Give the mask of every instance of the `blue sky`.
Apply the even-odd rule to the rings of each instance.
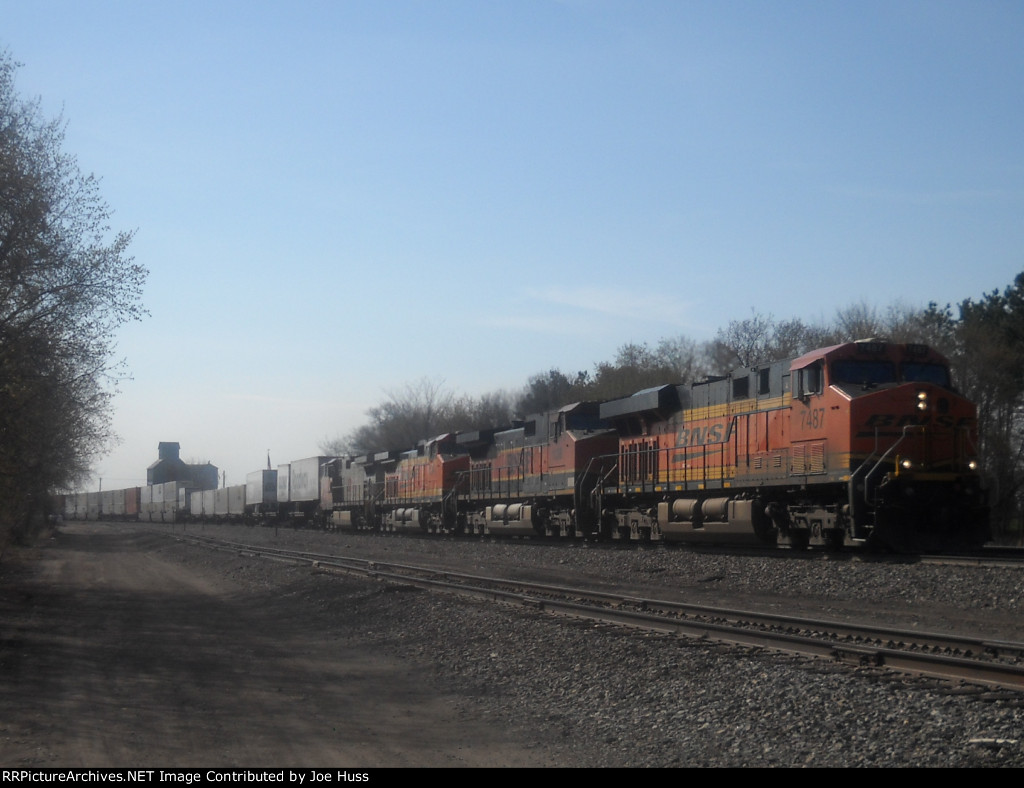
[[[684,335],[700,341],[752,311],[824,321],[843,306],[957,302],[1008,285],[1024,267],[1024,9],[1020,2],[576,0],[342,0],[238,1],[0,0],[0,44],[21,64],[17,89],[68,120],[67,147],[85,171],[99,174],[116,229],[136,230],[132,254],[151,271],[144,301],[152,316],[123,330],[118,348],[132,370],[116,401],[115,427],[122,442],[95,470],[106,489],[140,483],[160,441],[179,441],[184,459],[212,461],[236,484],[252,469],[318,454],[318,442],[355,428],[386,393],[427,377],[467,395],[519,388],[530,375],[555,367],[572,372],[612,358],[619,345]]]

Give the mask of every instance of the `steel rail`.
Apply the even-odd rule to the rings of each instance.
[[[519,605],[549,613],[731,645],[762,648],[857,665],[1024,692],[1024,664],[1000,662],[993,658],[1004,655],[1020,658],[1024,653],[1024,643],[938,633],[908,631],[832,620],[827,621],[653,599],[555,585],[489,577],[397,563],[251,545],[198,535],[175,535],[179,539],[255,557],[306,564],[317,568],[356,574],[378,580],[469,597]]]

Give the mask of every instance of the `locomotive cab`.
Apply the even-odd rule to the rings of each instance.
[[[820,466],[808,468],[807,486],[845,484],[845,500],[831,524],[831,536],[903,550],[939,548],[955,544],[976,545],[987,539],[986,509],[977,468],[977,422],[974,406],[953,389],[947,360],[927,346],[866,341],[826,348],[792,362],[793,387],[792,422],[794,459],[802,448],[823,460]]]

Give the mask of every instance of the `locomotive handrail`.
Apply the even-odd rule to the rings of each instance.
[[[471,500],[473,491],[472,486],[471,477],[473,470],[471,467],[468,471],[455,471],[455,482],[449,495],[458,495],[460,491],[460,486],[465,488],[462,491],[467,499]]]
[[[882,454],[871,468],[864,476],[865,483],[864,496],[864,503],[870,505],[868,480],[886,460],[902,443],[908,437],[911,430],[918,429],[924,432],[927,428],[923,425],[904,425],[902,435]],[[862,469],[866,468],[872,457],[876,453],[879,440],[878,428],[876,426],[875,435],[876,448],[872,452],[852,474],[848,486],[851,517],[854,513],[855,497],[855,484],[857,475]]]
[[[601,475],[595,488],[596,491],[602,488],[604,483],[607,479],[618,467],[617,454],[607,454],[591,458],[588,468],[589,470],[589,465],[598,460],[602,461],[602,466],[606,458],[610,458],[612,461],[606,472]]]
[[[617,461],[613,461],[608,470],[598,475],[598,479],[589,494],[593,508],[600,513],[601,505],[601,491],[606,480],[618,467]],[[583,473],[579,484],[575,485],[574,494],[574,504],[578,512],[583,492],[581,488],[585,480],[590,474],[591,468],[596,461],[600,460],[603,467],[605,457],[613,458],[617,455],[606,455],[596,456],[589,459],[587,466]]]
[[[962,439],[961,444],[957,448],[959,451],[959,457],[957,458],[962,465],[967,466],[968,448],[972,451],[975,456],[978,456],[980,452],[974,442],[972,433],[970,427],[966,426],[961,426],[956,429]]]
[[[879,441],[878,427],[875,427],[875,445],[871,452],[852,473],[848,485],[848,502],[851,512],[851,516],[853,516],[855,504],[855,482],[858,474],[864,469],[877,453]]]
[[[448,492],[442,496],[440,510],[441,523],[438,527],[443,529],[449,526],[453,528],[457,528],[459,515],[458,482],[456,482]],[[446,524],[445,519],[445,511],[450,512],[451,521]]]

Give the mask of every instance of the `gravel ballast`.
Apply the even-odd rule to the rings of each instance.
[[[613,627],[557,618],[529,609],[487,606],[370,581],[342,580],[330,573],[180,545],[172,548],[183,560],[205,562],[255,590],[289,597],[339,636],[419,664],[423,677],[536,743],[555,766],[961,766],[1024,766],[1024,709],[1020,694],[996,693],[835,664],[656,635],[643,636]],[[445,539],[417,539],[262,528],[178,526],[155,526],[173,534],[198,533],[329,553],[454,566],[464,570],[641,590],[647,594],[736,607],[752,606],[804,615],[848,617],[934,631],[960,631],[1018,640],[1022,587],[1021,569],[896,564],[847,558],[823,561],[706,553],[673,549],[624,550]]]

